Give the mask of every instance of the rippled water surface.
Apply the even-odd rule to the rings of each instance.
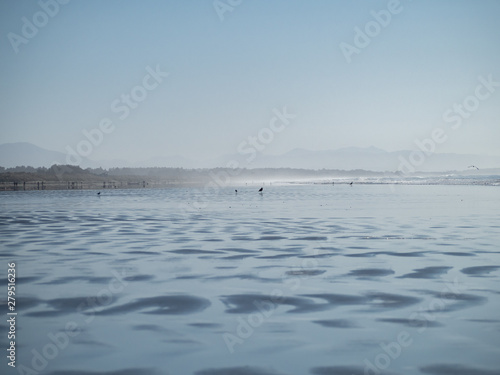
[[[386,374],[487,375],[500,374],[500,189],[490,186],[465,186],[312,185],[306,186],[265,186],[261,196],[254,187],[214,190],[187,189],[143,190],[104,190],[99,198],[94,191],[0,192],[0,273],[6,285],[7,262],[17,262],[17,370],[22,366],[39,374],[176,375],[240,375],[309,374],[332,375]],[[2,348],[7,348],[7,323],[0,322]],[[2,364],[2,372],[19,373]]]

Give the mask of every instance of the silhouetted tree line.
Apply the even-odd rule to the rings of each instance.
[[[101,168],[89,168],[83,169],[79,166],[69,165],[54,165],[49,168],[44,167],[36,168],[29,166],[19,166],[12,168],[0,167],[0,181],[33,181],[37,180],[52,181],[86,181],[93,182],[114,180],[115,181],[134,181],[139,182],[146,181],[172,183],[203,183],[209,181],[215,181],[221,183],[248,181],[276,180],[304,178],[323,178],[343,176],[349,177],[362,176],[377,176],[383,173],[360,170],[346,171],[321,169],[317,170],[282,168],[232,169],[228,168],[196,169],[173,168],[167,167],[116,168],[105,169]]]

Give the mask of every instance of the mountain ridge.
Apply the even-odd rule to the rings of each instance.
[[[495,156],[451,153],[432,153],[428,155],[421,151],[410,150],[388,151],[372,146],[368,147],[344,147],[339,149],[321,150],[314,151],[302,148],[296,148],[279,155],[270,155],[257,152],[253,155],[231,154],[218,158],[201,160],[194,160],[178,155],[153,157],[145,160],[134,162],[123,160],[106,160],[96,161],[83,157],[80,166],[84,168],[144,167],[203,168],[212,168],[225,167],[230,163],[240,168],[282,168],[354,170],[359,169],[377,171],[404,171],[410,167],[419,172],[454,171],[466,170],[470,165],[476,165],[482,169],[500,167],[500,156]],[[48,150],[28,142],[0,144],[0,166],[6,168],[21,166],[44,167],[48,168],[54,164],[64,165],[68,164],[66,154],[56,151]]]

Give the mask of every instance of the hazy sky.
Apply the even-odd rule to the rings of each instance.
[[[416,148],[414,141],[430,137],[435,128],[443,129],[447,139],[436,147],[437,152],[474,153],[500,155],[500,1],[451,1],[281,0],[227,0],[129,1],[105,0],[40,1],[2,0],[0,4],[0,143],[28,142],[57,151],[79,148],[92,159],[119,159],[140,160],[155,156],[180,155],[191,158],[210,158],[235,153],[250,136],[261,136],[262,151],[272,155],[296,148],[329,149],[351,146],[374,146],[391,151]],[[272,110],[283,112],[285,106],[290,118],[283,125]],[[94,145],[85,144],[84,129],[94,135]]]

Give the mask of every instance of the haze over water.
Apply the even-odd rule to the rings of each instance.
[[[33,350],[42,354],[54,335],[71,332],[73,336],[38,373],[43,374],[172,375],[357,374],[460,374],[491,375],[500,373],[500,295],[498,289],[500,274],[500,203],[497,186],[399,186],[356,185],[333,185],[265,186],[261,196],[253,185],[226,188],[211,196],[199,189],[166,189],[104,190],[99,198],[94,191],[50,191],[0,192],[0,237],[3,280],[7,262],[17,262],[18,324],[18,364],[32,368]],[[8,329],[4,321],[0,327],[3,333]],[[2,347],[6,347],[6,337],[1,335]]]

